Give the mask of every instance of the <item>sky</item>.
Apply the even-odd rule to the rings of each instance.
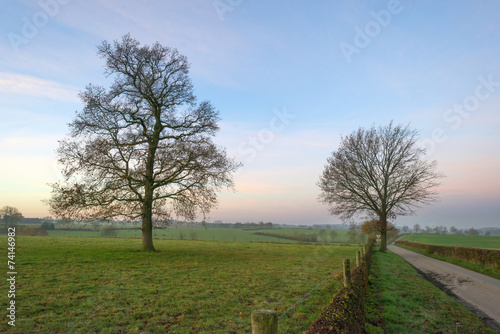
[[[0,207],[7,205],[17,207],[25,217],[43,217],[50,214],[41,200],[50,198],[50,184],[61,179],[56,153],[57,142],[68,134],[68,125],[83,106],[77,96],[89,83],[107,85],[109,81],[104,74],[103,60],[97,56],[97,46],[103,41],[117,40],[128,33],[143,44],[159,43],[176,49],[191,62],[190,76],[198,100],[210,100],[221,115],[220,130],[214,141],[227,149],[228,155],[243,163],[235,177],[235,189],[219,193],[219,206],[209,214],[209,221],[238,222],[267,222],[303,225],[340,223],[317,198],[320,192],[317,183],[328,158],[338,147],[341,137],[363,127],[386,125],[392,120],[397,124],[409,125],[420,132],[419,145],[428,149],[426,159],[438,161],[438,170],[446,175],[438,189],[440,200],[431,205],[420,208],[415,216],[396,218],[396,225],[476,227],[500,227],[500,19],[500,2],[494,0],[460,1],[351,1],[331,1],[167,0],[17,0],[3,2],[0,14]]]

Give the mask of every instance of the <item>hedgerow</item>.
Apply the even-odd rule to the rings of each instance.
[[[276,233],[260,232],[256,232],[255,235],[265,236],[284,239],[291,240],[293,240],[303,242],[317,242],[318,238],[317,234],[309,234],[293,232],[295,233],[293,235],[289,235]]]

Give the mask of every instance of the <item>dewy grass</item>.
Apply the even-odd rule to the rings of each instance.
[[[457,301],[440,290],[424,278],[402,258],[391,252],[384,253],[375,252],[372,258],[372,266],[370,277],[369,295],[365,306],[368,316],[368,322],[366,328],[368,333],[496,333]]]
[[[250,313],[257,309],[272,309],[281,314],[337,268],[344,258],[351,258],[359,247],[349,246],[247,243],[177,240],[154,240],[159,253],[139,253],[140,240],[119,238],[18,237],[16,252],[18,275],[16,302],[16,327],[8,329],[13,333],[142,333],[248,333],[250,329]],[[340,281],[331,279],[280,320],[280,333],[298,333],[305,330],[317,317],[339,287]],[[0,297],[0,305],[6,305],[7,296],[3,293]],[[5,330],[8,324],[4,320],[0,325],[0,331]]]
[[[332,239],[330,233],[333,230],[326,230],[325,241],[319,234],[319,230],[315,229],[311,230],[303,228],[292,228],[254,229],[230,228],[210,227],[206,229],[202,227],[191,227],[187,225],[179,227],[169,227],[165,229],[153,229],[154,238],[160,239],[181,240],[179,239],[190,240],[231,241],[281,242],[286,243],[292,243],[297,241],[260,235],[255,234],[258,232],[273,233],[286,235],[303,234],[310,235],[315,233],[318,237],[318,241],[323,241],[337,243],[347,243],[349,238],[346,230],[335,230],[335,238]],[[99,229],[95,230],[83,230],[77,227],[61,226],[57,226],[58,229],[48,231],[49,236],[82,237],[100,237],[101,233]],[[141,238],[141,233],[140,229],[122,228],[123,226],[117,225],[117,237],[124,238]],[[88,228],[88,226],[83,226],[83,228]]]

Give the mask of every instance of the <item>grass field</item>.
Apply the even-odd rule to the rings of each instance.
[[[496,333],[473,314],[455,300],[440,290],[417,273],[415,269],[399,256],[391,252],[384,253],[375,252],[372,258],[372,267],[370,275],[370,282],[369,295],[365,307],[368,313],[368,323],[366,327],[368,333],[461,333]]]
[[[196,227],[172,227],[165,229],[158,229],[154,230],[154,237],[160,239],[169,239],[177,240],[181,239],[194,240],[229,241],[245,241],[268,242],[282,242],[289,243],[297,241],[283,239],[259,235],[255,235],[256,232],[273,233],[288,235],[293,235],[294,233],[303,234],[318,234],[320,230],[312,230],[301,228],[261,229],[263,230],[247,230],[239,228],[227,228],[209,227],[208,229]],[[99,237],[102,233],[98,230],[94,231],[74,229],[70,230],[60,230],[56,229],[47,231],[50,236],[83,237]],[[343,243],[347,243],[348,239],[346,230],[335,230],[336,236],[332,240],[329,229],[327,232],[326,242]],[[117,231],[117,237],[130,238],[141,238],[141,231],[137,229],[122,229]]]
[[[18,237],[16,252],[17,278],[16,285],[17,326],[8,330],[13,333],[166,333],[248,333],[250,329],[250,312],[256,309],[275,309],[280,315],[336,269],[344,258],[352,257],[358,248],[353,246],[313,245],[273,243],[250,243],[177,240],[154,240],[158,253],[137,253],[141,241],[137,239],[113,238]],[[330,279],[296,308],[280,319],[280,333],[299,333],[307,328],[328,303],[340,284],[338,280]],[[7,292],[0,295],[1,305],[7,305]],[[6,321],[1,321],[0,332],[7,327]],[[1,250],[6,248],[3,236]],[[8,290],[7,284],[3,282],[4,291]]]
[[[500,236],[480,236],[458,235],[446,235],[424,234],[412,234],[404,236],[402,240],[405,240],[418,243],[435,245],[448,246],[456,246],[476,248],[493,249],[500,249]]]

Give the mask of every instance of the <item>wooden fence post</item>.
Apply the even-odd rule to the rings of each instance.
[[[271,310],[256,310],[251,313],[251,320],[252,334],[278,334],[278,317],[276,312]]]
[[[349,259],[345,259],[343,262],[343,272],[344,284],[343,284],[345,288],[351,288],[351,278],[350,265],[350,261]]]
[[[357,267],[361,266],[361,253],[362,252],[358,251],[356,253],[356,265]]]

